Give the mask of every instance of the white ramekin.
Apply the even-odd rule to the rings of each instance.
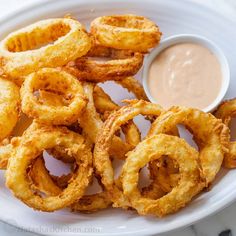
[[[228,62],[222,50],[214,43],[208,39],[204,37],[196,35],[190,34],[182,34],[178,35],[172,36],[161,41],[161,43],[154,49],[152,51],[147,57],[145,60],[143,72],[143,86],[146,94],[150,101],[154,103],[158,103],[157,102],[152,96],[149,90],[148,83],[147,84],[148,78],[149,68],[152,62],[159,53],[166,48],[172,45],[179,43],[196,43],[201,45],[209,49],[217,58],[218,59],[221,66],[222,74],[222,83],[220,91],[218,95],[214,101],[206,107],[207,108],[201,109],[205,112],[210,112],[214,110],[222,100],[224,97],[226,93],[229,86],[230,78],[230,71],[229,67]]]

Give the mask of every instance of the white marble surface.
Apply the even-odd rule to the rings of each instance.
[[[227,236],[236,235],[236,202],[234,204],[215,215],[207,218],[198,223],[194,225],[181,230],[169,233],[161,236],[223,236]],[[235,20],[236,25],[236,0],[193,0],[195,1],[209,6],[210,7],[214,7],[217,11],[221,12],[226,16],[230,18]],[[0,0],[0,19],[10,13],[27,5],[37,2],[43,1],[45,0]],[[37,234],[30,233],[0,222],[0,236],[9,236],[13,235],[22,236],[34,236]]]

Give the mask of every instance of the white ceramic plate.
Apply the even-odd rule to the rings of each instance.
[[[182,227],[186,226],[214,213],[233,202],[236,197],[236,171],[230,171],[228,172],[223,170],[218,176],[211,191],[204,193],[196,199],[187,207],[176,214],[160,219],[149,217],[144,217],[138,216],[135,212],[116,209],[111,209],[92,214],[75,214],[65,210],[52,213],[43,213],[34,211],[13,197],[11,193],[4,186],[4,173],[1,173],[0,184],[0,220],[22,228],[45,235],[151,235],[170,231]],[[231,72],[231,82],[227,97],[236,97],[236,54],[235,45],[236,39],[235,28],[235,24],[228,19],[211,9],[202,6],[190,1],[154,0],[61,0],[57,0],[42,3],[36,6],[31,7],[14,14],[0,22],[0,37],[2,38],[8,33],[17,28],[28,24],[40,19],[62,16],[67,13],[71,13],[84,23],[87,24],[94,18],[101,15],[114,14],[134,13],[146,16],[152,19],[160,26],[164,37],[176,34],[185,33],[199,34],[208,38],[218,44],[223,50],[229,61]],[[108,88],[116,99],[123,99],[127,94],[118,89],[114,89],[114,85],[108,83]]]

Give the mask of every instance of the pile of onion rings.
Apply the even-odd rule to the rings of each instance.
[[[160,217],[176,212],[185,206],[197,195],[212,184],[223,163],[227,167],[232,168],[236,167],[236,149],[235,142],[230,142],[229,121],[236,113],[236,100],[227,101],[219,106],[214,115],[206,113],[196,109],[176,106],[165,111],[161,106],[149,102],[142,86],[135,77],[142,66],[145,55],[158,44],[161,38],[161,32],[156,24],[145,17],[132,15],[100,16],[91,22],[90,32],[76,19],[71,17],[43,20],[13,32],[0,42],[0,132],[0,169],[6,170],[6,185],[15,196],[31,208],[41,211],[50,212],[64,208],[77,212],[89,213],[112,207],[133,210],[142,215],[152,215]],[[133,94],[134,99],[123,98],[123,103],[116,103],[103,88],[103,84],[110,81]],[[70,166],[68,174],[56,175],[49,170],[47,163],[49,157]],[[183,125],[191,132],[199,150],[195,149],[179,136],[178,127],[179,123]],[[151,124],[146,136],[142,137],[138,127],[135,122],[135,116],[143,115]],[[144,179],[139,172],[145,168],[151,181],[147,186],[139,186],[139,181]],[[121,171],[117,176],[117,167],[113,164],[118,161],[122,162]],[[96,181],[100,190],[88,192]]]

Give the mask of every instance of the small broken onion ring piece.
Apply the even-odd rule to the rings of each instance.
[[[103,114],[107,112],[111,112],[119,109],[119,106],[115,103],[112,100],[110,96],[106,93],[105,93],[103,89],[97,85],[94,87],[93,94],[94,106],[95,106],[98,113]]]
[[[122,87],[127,89],[128,91],[133,93],[137,99],[149,101],[143,88],[143,87],[138,80],[133,77],[127,77],[125,78],[120,80],[114,81],[117,83],[121,85]]]
[[[82,110],[86,104],[86,98],[83,92],[83,88],[80,82],[76,78],[69,74],[65,72],[56,69],[50,68],[44,68],[40,70],[27,76],[26,80],[21,88],[22,108],[22,111],[29,116],[40,121],[41,123],[57,125],[69,125],[75,122],[78,118]],[[63,96],[68,103],[61,106],[55,106],[51,104],[40,102],[37,98],[34,93],[41,89],[53,92],[62,96]]]
[[[198,160],[198,152],[186,143],[183,139],[173,136],[163,134],[159,134],[146,139],[137,145],[135,149],[129,153],[122,170],[121,176],[123,189],[125,196],[131,201],[131,206],[137,210],[139,214],[144,215],[149,214],[153,214],[160,217],[177,211],[188,203],[198,192],[198,183],[200,179],[200,173],[197,158]],[[153,161],[164,155],[167,155],[177,161],[179,165],[179,170],[181,174],[181,177],[177,185],[167,194],[156,200],[150,199],[142,196],[137,187],[138,183],[139,170],[151,161]]]

